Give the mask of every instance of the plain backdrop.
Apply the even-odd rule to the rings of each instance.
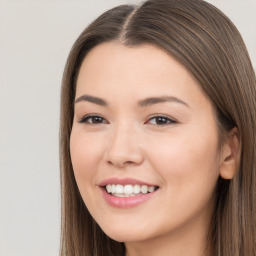
[[[0,256],[53,256],[58,255],[60,228],[60,195],[59,172],[58,139],[59,119],[60,87],[63,70],[68,53],[75,40],[85,27],[95,18],[106,9],[124,3],[135,3],[140,1],[110,0],[21,0],[0,0]],[[237,26],[245,41],[252,59],[254,67],[256,67],[256,0],[215,0],[210,1],[226,13]]]

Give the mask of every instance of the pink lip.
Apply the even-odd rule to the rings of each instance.
[[[155,195],[155,193],[159,190],[156,190],[153,192],[145,194],[135,195],[137,196],[125,197],[117,197],[110,194],[106,191],[105,186],[109,184],[132,185],[140,185],[155,186],[157,185],[153,185],[146,182],[131,178],[117,178],[113,177],[100,182],[98,186],[99,186],[102,192],[103,196],[103,197],[110,206],[118,208],[128,208],[137,206],[147,201]]]
[[[103,181],[99,183],[99,187],[100,186],[102,187],[107,185],[110,184],[115,184],[126,185],[131,184],[129,185],[134,185],[138,184],[139,185],[156,186],[157,185],[150,184],[146,182],[141,181],[136,179],[130,178],[118,178],[112,177],[114,178],[110,178]]]
[[[118,208],[128,208],[137,206],[147,201],[152,197],[153,197],[158,190],[154,191],[155,192],[145,194],[128,197],[119,197],[113,196],[106,191],[104,187],[102,187],[100,188],[103,194],[103,197],[110,206]]]

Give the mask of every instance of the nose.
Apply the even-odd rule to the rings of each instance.
[[[140,141],[138,131],[130,126],[125,124],[120,126],[113,130],[108,141],[108,144],[105,157],[108,164],[112,165],[118,168],[124,168],[128,166],[133,166],[140,165],[144,160],[142,148],[139,141]]]

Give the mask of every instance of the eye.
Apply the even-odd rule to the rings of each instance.
[[[88,116],[84,116],[80,121],[79,119],[79,123],[94,124],[103,124],[108,123],[107,120],[106,121],[103,117],[96,115],[86,115]]]
[[[172,124],[178,123],[172,119],[165,116],[156,116],[151,118],[147,121],[147,123],[154,125],[162,126]]]

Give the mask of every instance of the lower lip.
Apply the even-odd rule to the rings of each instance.
[[[147,201],[153,196],[154,196],[157,190],[153,192],[141,195],[134,196],[128,197],[119,197],[113,196],[106,191],[104,187],[101,187],[101,188],[103,195],[104,198],[108,204],[114,207],[119,208],[128,208],[137,206]]]

